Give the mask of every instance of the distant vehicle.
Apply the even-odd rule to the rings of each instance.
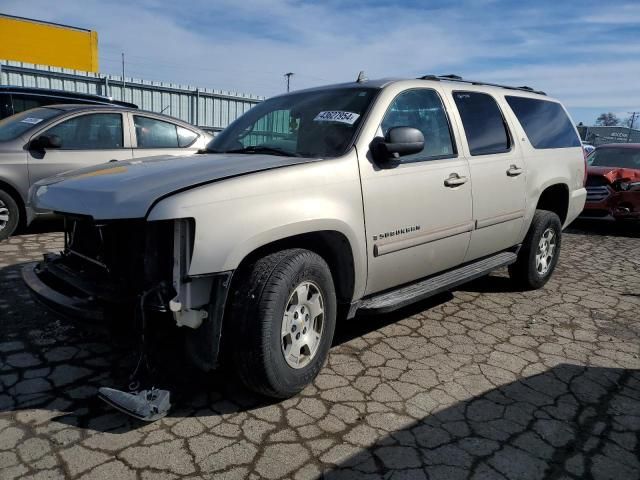
[[[111,161],[126,160],[155,155],[188,155],[204,148],[211,139],[211,135],[189,124],[168,116],[114,105],[55,105],[27,110],[0,121],[0,241],[11,235],[20,224],[28,224],[32,217],[26,201],[30,185],[43,178],[67,171]]]
[[[597,147],[593,153],[588,157],[587,198],[582,217],[612,218],[617,220],[632,219],[640,219],[640,144],[608,144]]]
[[[99,95],[50,89],[13,86],[0,86],[0,119],[16,114],[29,109],[44,106],[55,104],[73,104],[77,103],[90,104],[117,105],[132,108],[138,108],[136,104],[114,100],[109,97]]]
[[[596,147],[592,145],[585,142],[582,142],[582,146],[586,156],[587,155],[591,154],[594,151]]]

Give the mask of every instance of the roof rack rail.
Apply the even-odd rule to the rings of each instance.
[[[542,95],[546,95],[546,93],[542,91],[538,91],[530,87],[526,86],[522,86],[518,87],[499,84],[486,82],[463,79],[463,78],[455,74],[439,75],[428,74],[423,76],[419,77],[419,79],[428,80],[434,80],[438,81],[442,80],[453,81],[471,84],[476,85],[483,85],[503,88],[513,90],[519,90],[538,94]]]

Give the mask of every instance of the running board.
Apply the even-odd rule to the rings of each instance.
[[[393,311],[413,303],[443,292],[483,276],[496,269],[514,263],[517,259],[517,255],[512,252],[503,252],[448,271],[415,283],[376,295],[362,300],[358,306],[358,312],[379,314]]]

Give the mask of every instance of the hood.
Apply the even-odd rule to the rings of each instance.
[[[615,181],[624,179],[632,181],[640,181],[640,170],[636,169],[617,167],[589,166],[587,170],[588,175],[592,175],[604,177],[607,179],[609,183],[614,183]]]
[[[31,188],[30,205],[38,211],[51,211],[92,216],[95,220],[101,220],[145,217],[154,203],[170,194],[223,179],[256,172],[316,161],[319,159],[253,154],[211,154],[184,156],[161,156],[135,160],[114,162],[64,173],[40,181]]]

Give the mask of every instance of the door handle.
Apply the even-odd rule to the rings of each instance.
[[[517,176],[523,173],[525,169],[520,168],[513,164],[512,164],[506,172],[507,176],[513,177]]]
[[[468,178],[464,176],[459,176],[459,174],[455,173],[451,173],[449,177],[448,178],[444,180],[444,185],[447,187],[451,187],[451,188],[459,186],[465,184],[468,180]]]

